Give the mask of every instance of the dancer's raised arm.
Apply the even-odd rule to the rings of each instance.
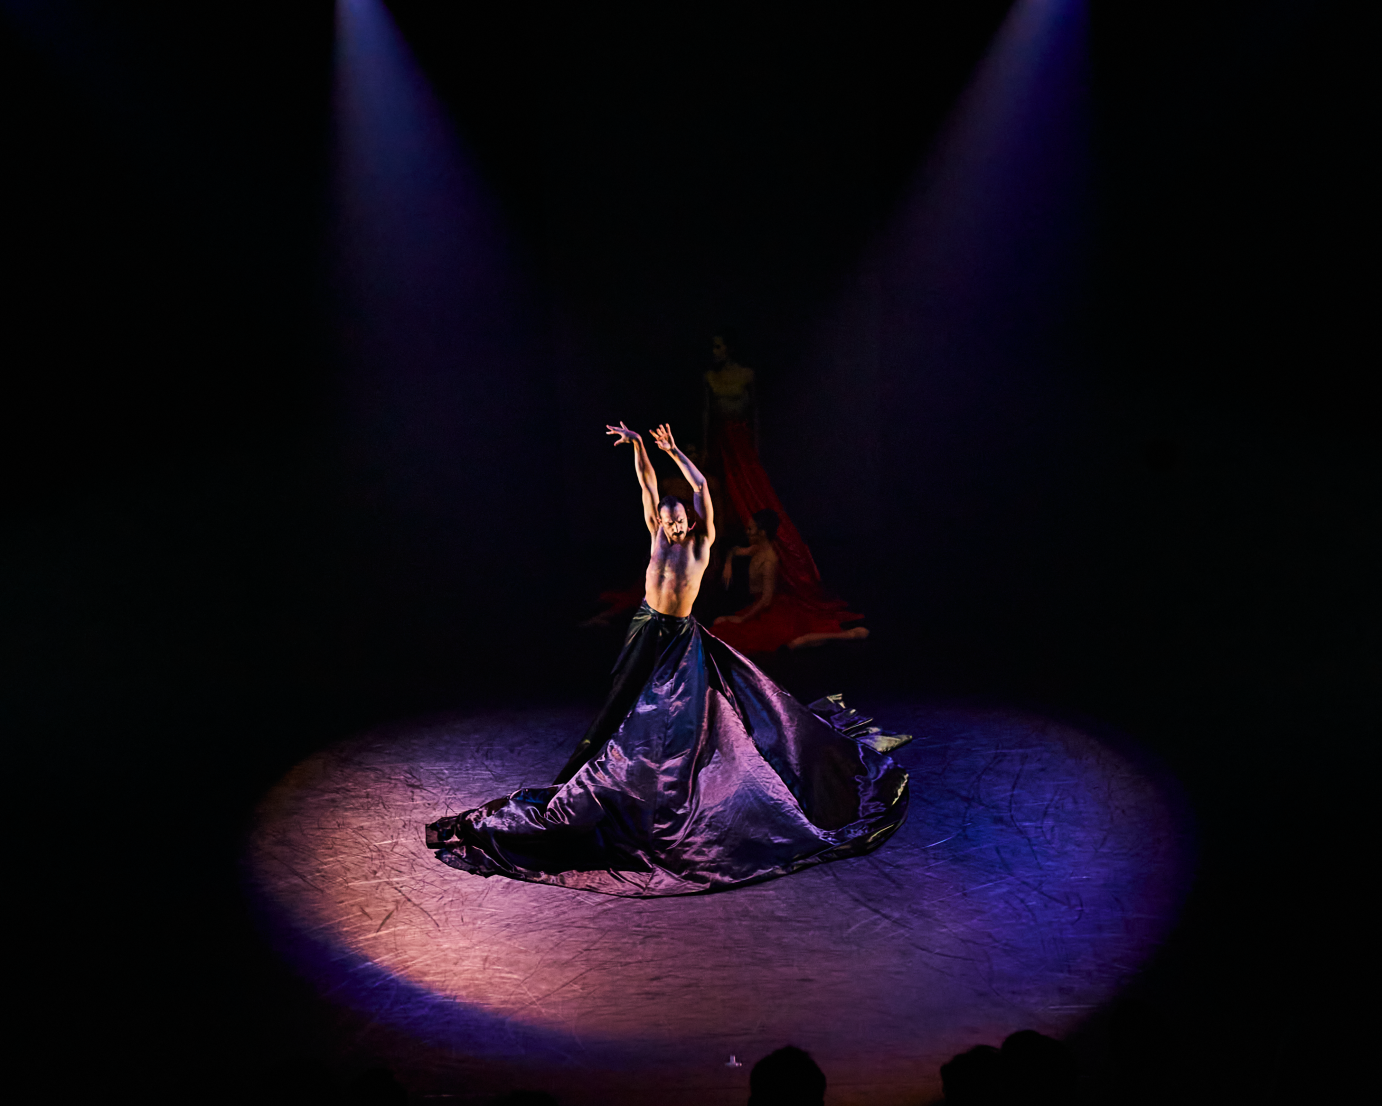
[[[627,443],[634,445],[634,459],[636,474],[641,489],[644,519],[651,535],[660,528],[658,508],[659,497],[656,474],[639,433],[630,430],[622,421],[617,427],[607,424],[607,434],[616,437],[615,446]]]
[[[693,490],[693,509],[702,521],[707,542],[712,545],[716,535],[714,521],[713,506],[705,478],[690,459],[676,445],[669,424],[665,423],[650,432],[659,447],[673,459]]]

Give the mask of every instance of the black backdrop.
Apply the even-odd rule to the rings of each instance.
[[[413,528],[343,458],[328,286],[332,6],[7,5],[5,31],[5,544],[7,737],[24,869],[16,891],[37,937],[32,1024],[47,1035],[98,1023],[110,1048],[87,1052],[96,1079],[203,1085],[249,1050],[259,1057],[325,1048],[315,1007],[262,951],[241,917],[233,863],[247,814],[260,790],[311,748],[375,722],[484,701],[596,695],[603,664],[570,628],[638,559],[628,464],[598,437],[606,418],[696,426],[706,335],[731,322],[763,381],[765,458],[833,584],[870,614],[875,633],[855,684],[907,694],[984,697],[1100,719],[1155,749],[1187,783],[1202,826],[1203,871],[1183,929],[1134,991],[1143,1037],[1181,1073],[1224,1054],[1257,1073],[1306,1050],[1302,1007],[1310,936],[1303,868],[1327,872],[1339,828],[1319,834],[1325,782],[1356,757],[1364,730],[1364,521],[1376,440],[1363,412],[1359,269],[1361,38],[1342,6],[1155,3],[1095,10],[1091,27],[1092,178],[1088,280],[1046,348],[1059,350],[1059,374],[994,380],[921,449],[911,447],[923,394],[860,407],[851,375],[812,362],[819,320],[870,294],[868,258],[1007,5],[935,5],[904,15],[871,7],[814,15],[563,16],[409,1],[394,7],[500,205],[533,298],[542,371],[534,407],[485,426],[484,517],[452,504]],[[1014,387],[1032,398],[1021,435],[1002,399]]]

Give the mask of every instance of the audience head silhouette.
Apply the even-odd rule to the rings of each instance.
[[[1053,1106],[1070,1102],[1077,1092],[1077,1075],[1074,1057],[1063,1043],[1032,1030],[1024,1030],[1011,1035],[1004,1040],[1001,1050],[1008,1083],[1016,1093],[1014,1100],[1030,1106]]]
[[[956,1056],[941,1066],[940,1071],[946,1106],[996,1106],[1007,1101],[1003,1055],[997,1047],[980,1045]]]
[[[773,1052],[756,1063],[751,1072],[749,1106],[823,1106],[827,1082],[824,1074],[808,1053],[801,1049],[789,1045]]]
[[[1077,1076],[1074,1058],[1063,1043],[1031,1030],[1023,1030],[1005,1038],[1001,1049],[985,1045],[978,1046],[956,1056],[940,1069],[946,1106],[1065,1106],[1074,1101],[1077,1093]]]

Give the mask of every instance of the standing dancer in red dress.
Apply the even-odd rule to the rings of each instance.
[[[781,504],[760,461],[756,446],[756,384],[754,370],[737,362],[723,335],[712,339],[713,367],[705,373],[706,397],[704,424],[708,455],[722,472],[726,494],[748,537],[748,545],[731,550],[725,559],[724,575],[726,586],[731,578],[734,556],[750,556],[750,593],[755,602],[742,610],[716,620],[713,632],[742,652],[771,653],[783,646],[791,648],[866,637],[869,631],[860,625],[846,631],[845,625],[863,618],[825,590],[811,552]]]

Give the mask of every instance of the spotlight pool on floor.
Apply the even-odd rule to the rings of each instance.
[[[569,708],[489,712],[379,730],[336,745],[297,765],[262,801],[247,849],[247,878],[265,930],[282,955],[332,999],[388,1030],[401,1065],[482,1090],[522,1085],[555,1091],[564,1105],[637,1099],[654,1079],[664,1103],[743,1103],[751,1061],[788,1042],[810,1050],[829,1076],[832,1103],[913,1103],[939,1093],[938,1066],[957,1052],[1026,1027],[1061,1036],[1120,990],[1172,928],[1191,872],[1191,833],[1174,785],[1127,747],[1072,726],[1013,711],[896,702],[874,712],[882,724],[917,737],[894,755],[911,776],[911,809],[900,831],[877,852],[720,894],[639,900],[468,875],[439,864],[424,843],[424,823],[551,777],[589,723],[586,712]]]

